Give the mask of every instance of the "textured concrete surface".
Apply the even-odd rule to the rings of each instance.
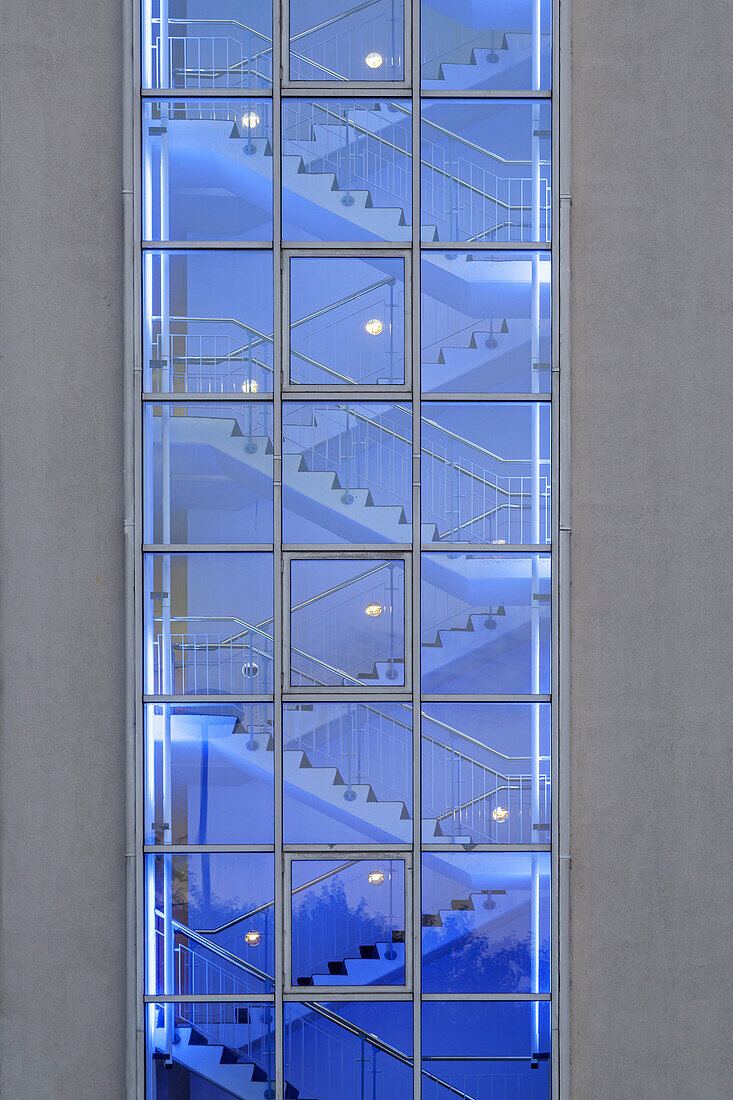
[[[2,678],[0,764],[0,985],[2,989],[0,1095],[8,1100],[115,1100],[124,1096],[124,862],[123,643],[121,276],[121,6],[118,0],[43,0],[20,4],[3,0],[0,24],[1,345],[0,402],[0,674]]]
[[[573,5],[572,244],[572,766],[571,991],[573,1100],[728,1098],[731,1094],[731,807],[731,668],[733,664],[731,513],[733,483],[731,333],[731,220],[733,157],[730,58],[733,6],[726,0],[690,5],[679,0],[575,0]]]

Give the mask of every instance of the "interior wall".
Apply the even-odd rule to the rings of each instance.
[[[575,0],[572,11],[572,249],[571,926],[572,1096],[578,1100],[730,1096],[731,876],[731,746],[729,693],[732,643],[730,512],[733,469],[730,345],[732,152],[730,54],[733,8],[728,0],[691,5],[680,0]]]
[[[2,365],[0,372],[0,841],[3,861],[0,876],[0,1095],[17,1100],[115,1100],[125,1095],[123,605],[122,481],[122,354],[121,5],[119,0],[34,0],[33,4],[2,1],[0,74],[1,294]]]

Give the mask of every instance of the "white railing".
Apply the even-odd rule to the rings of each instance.
[[[265,694],[273,691],[273,640],[271,636],[252,628],[232,634],[231,627],[237,624],[236,618],[228,619],[229,628],[208,631],[199,629],[171,632],[169,654],[163,653],[162,619],[155,616],[156,632],[152,642],[153,660],[151,692],[160,694],[163,690],[163,660],[168,658],[172,672],[172,694],[240,695]],[[194,621],[185,617],[173,616],[171,623]]]
[[[368,0],[336,19],[328,20],[323,25],[295,34],[291,40],[298,48],[290,48],[290,79],[303,80],[341,79],[346,80],[392,80],[401,78],[403,71],[403,5],[401,0]],[[364,11],[370,12],[366,18],[361,17]],[[332,29],[337,23],[340,29],[336,31]],[[373,64],[366,61],[368,56]]]
[[[150,382],[152,391],[163,392],[164,372],[168,373],[170,392],[210,394],[251,393],[272,391],[273,359],[272,340],[262,339],[255,330],[245,329],[244,334],[233,335],[220,332],[190,331],[170,333],[165,348],[160,331],[154,337]]]

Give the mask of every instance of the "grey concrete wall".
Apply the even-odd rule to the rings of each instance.
[[[0,28],[1,341],[0,434],[0,844],[0,984],[2,991],[0,1095],[8,1100],[115,1100],[124,1096],[124,861],[123,642],[121,279],[121,6],[119,0],[34,0],[33,4],[3,1]]]
[[[578,1100],[728,1098],[733,1087],[731,1056],[731,691],[733,640],[731,513],[733,479],[731,333],[731,219],[733,159],[730,49],[733,9],[729,0],[690,5],[682,0],[575,0],[573,5],[572,242],[572,773],[571,918],[572,1096]]]

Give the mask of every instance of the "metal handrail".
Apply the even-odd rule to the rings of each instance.
[[[375,1036],[316,1002],[307,1002],[308,1008],[341,1028],[363,1040],[382,1052],[396,1059],[405,1065],[412,1067],[415,1063],[408,1056]],[[255,976],[268,984],[274,985],[274,976],[267,974],[251,964],[210,942],[204,937],[181,922],[174,919],[172,923],[175,929],[207,950],[224,959],[230,964]],[[474,1098],[421,1067],[421,1073],[430,1080],[444,1088],[461,1100],[474,1100]],[[156,915],[165,916],[160,910],[156,909]]]

